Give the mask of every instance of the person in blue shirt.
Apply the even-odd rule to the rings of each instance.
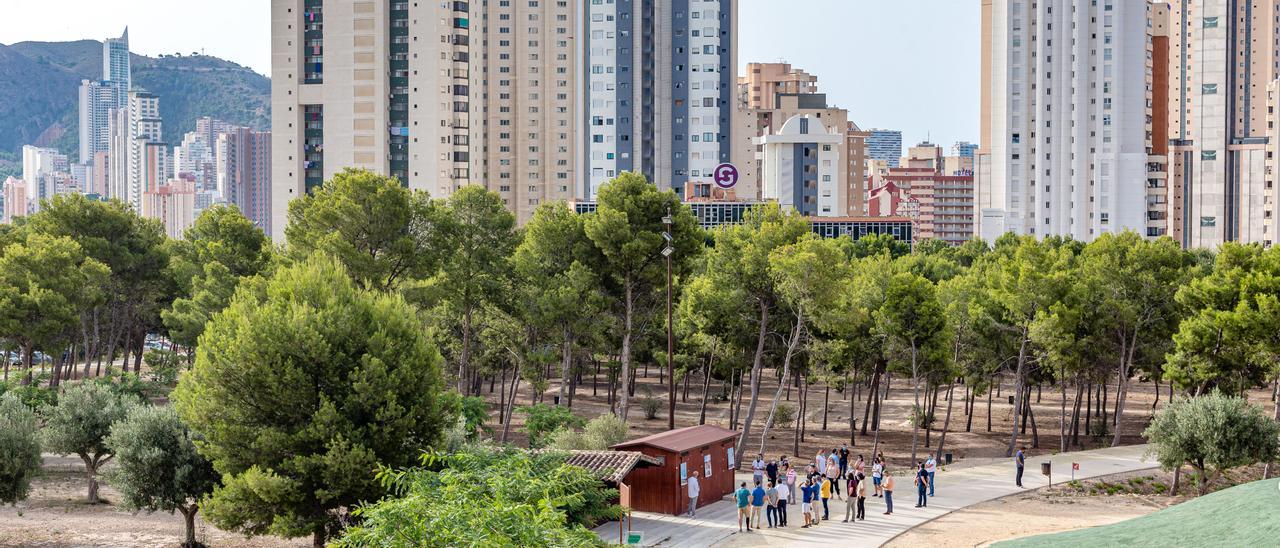
[[[1025,446],[1021,446],[1015,455],[1014,460],[1016,468],[1016,474],[1015,478],[1016,486],[1023,487],[1022,482],[1025,464]]]
[[[738,516],[738,521],[740,532],[743,531],[744,521],[746,524],[746,531],[750,531],[749,511],[748,506],[749,506],[750,492],[747,488],[746,483],[742,482],[739,489],[735,492],[735,496],[737,504]]]
[[[762,510],[765,502],[765,491],[757,480],[751,494],[751,501],[750,518],[748,521],[748,528],[753,522],[758,530],[761,519]]]
[[[806,479],[800,488],[802,497],[802,511],[805,523],[801,528],[807,528],[811,526],[813,522],[813,518],[814,514],[812,504],[815,493],[813,486],[812,480]]]

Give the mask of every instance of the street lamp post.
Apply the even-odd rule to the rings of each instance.
[[[675,427],[674,417],[675,413],[675,404],[676,384],[673,365],[674,349],[672,302],[672,256],[674,252],[672,230],[672,216],[670,207],[668,207],[667,215],[662,219],[665,226],[664,238],[667,246],[661,251],[666,260],[667,274],[667,355],[667,368],[669,387],[668,429],[672,431]]]

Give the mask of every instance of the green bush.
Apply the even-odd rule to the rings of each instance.
[[[57,390],[47,387],[48,374],[42,374],[34,377],[33,382],[29,384],[23,384],[17,376],[6,382],[0,382],[0,396],[11,392],[26,406],[33,409],[38,409],[47,405],[56,405],[58,394]]]
[[[603,542],[587,528],[603,520],[620,518],[622,509],[609,502],[617,496],[617,490],[608,489],[586,469],[566,464],[564,453],[530,454],[526,452],[495,447],[475,446],[447,456],[424,455],[424,467],[401,471],[383,470],[378,476],[395,495],[355,510],[360,525],[351,528],[335,544],[340,547],[422,546],[431,547],[472,546],[604,546]]]
[[[31,479],[39,470],[41,463],[40,447],[36,414],[14,393],[0,395],[0,504],[13,504],[26,498],[29,492]]]
[[[641,400],[641,406],[646,420],[652,420],[656,418],[661,407],[661,401],[651,396],[647,395]]]
[[[611,414],[605,414],[588,421],[582,433],[567,427],[548,435],[546,447],[559,450],[604,450],[625,440],[630,427],[622,420]]]
[[[567,407],[557,406],[546,404],[535,404],[517,409],[527,415],[524,428],[529,440],[529,448],[542,448],[548,441],[548,435],[563,428],[583,427],[584,423],[583,419],[574,415]]]
[[[779,403],[774,412],[774,422],[778,427],[785,428],[791,428],[795,420],[796,410],[796,406],[786,403]]]
[[[181,359],[178,354],[167,350],[149,350],[144,355],[144,359],[150,370],[148,377],[151,382],[164,386],[172,386],[176,385]]]

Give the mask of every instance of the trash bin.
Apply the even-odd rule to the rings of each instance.
[[[944,455],[945,459],[945,463],[949,465],[952,464],[953,460],[953,454],[951,453],[947,453]]]
[[[1011,406],[1012,405],[1015,403],[1015,398],[1013,395],[1009,395],[1008,398],[1008,402]]]
[[[1046,461],[1041,463],[1041,469],[1042,475],[1049,476],[1051,473],[1051,462]]]
[[[560,404],[560,396],[558,395],[554,395],[556,396],[553,396],[554,405],[559,406]]]

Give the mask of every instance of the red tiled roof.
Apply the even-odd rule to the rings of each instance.
[[[566,463],[584,468],[600,476],[602,480],[613,483],[620,483],[636,466],[660,466],[665,461],[661,458],[645,455],[639,452],[631,451],[597,451],[575,450],[570,452]]]
[[[674,452],[680,452],[720,442],[726,439],[734,438],[738,435],[736,431],[712,425],[698,425],[664,432],[628,441],[612,446],[615,449],[623,449],[642,445],[646,445]]]

